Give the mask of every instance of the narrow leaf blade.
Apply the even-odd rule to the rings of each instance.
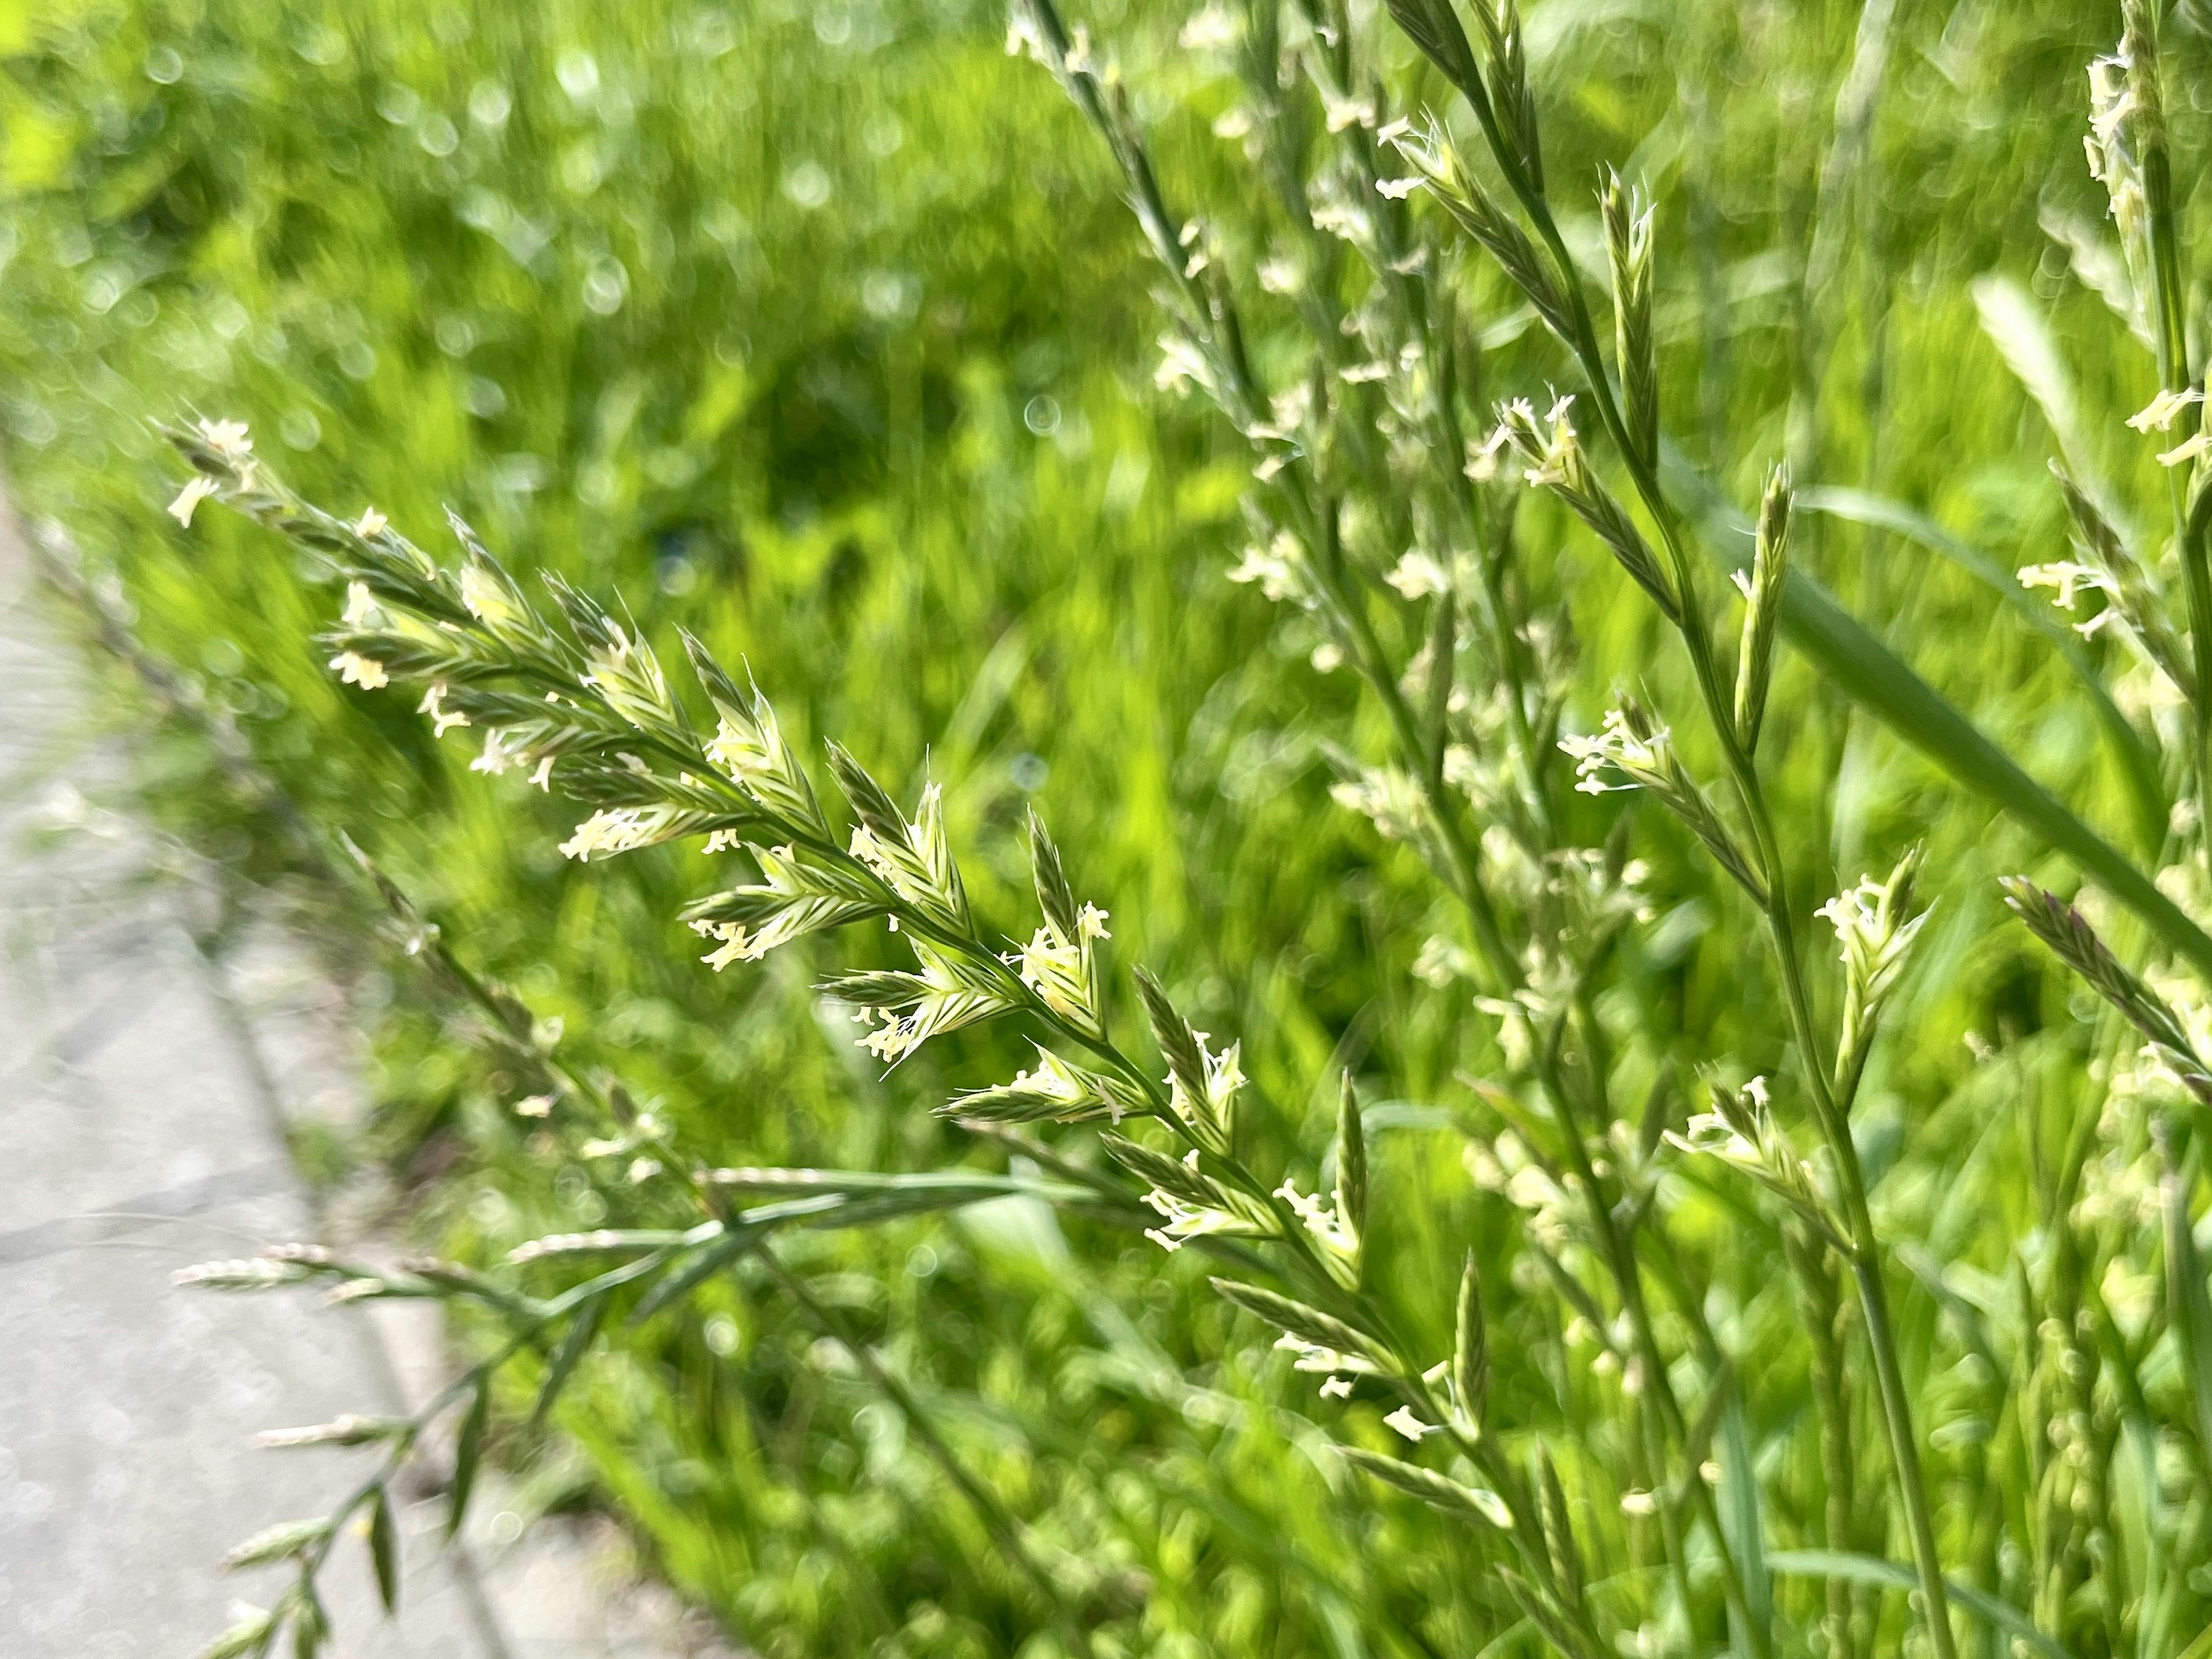
[[[368,1543],[380,1600],[387,1615],[396,1613],[399,1591],[399,1554],[396,1525],[386,1490],[380,1486],[373,1498],[368,1534]]]
[[[458,1534],[463,1523],[480,1462],[489,1407],[489,1376],[481,1376],[457,1437],[454,1471],[450,1492],[446,1530],[449,1538]]]

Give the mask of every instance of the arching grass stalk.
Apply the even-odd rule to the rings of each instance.
[[[1117,74],[1082,29],[1069,27],[1051,0],[1029,0],[1017,9],[1016,37],[1053,73],[1105,138],[1172,297],[1170,368],[1206,391],[1259,453],[1254,514],[1288,526],[1244,568],[1316,617],[1383,710],[1403,775],[1421,802],[1415,837],[1443,884],[1466,908],[1486,990],[1498,1005],[1544,1009],[1544,1032],[1528,1045],[1534,1079],[1559,1121],[1559,1156],[1580,1194],[1589,1241],[1629,1321],[1638,1411],[1650,1418],[1649,1439],[1684,1459],[1685,1478],[1661,1483],[1668,1558],[1686,1613],[1692,1607],[1684,1527],[1694,1516],[1710,1533],[1730,1613],[1763,1655],[1771,1635],[1751,1610],[1711,1492],[1693,1474],[1703,1460],[1654,1330],[1625,1200],[1597,1170],[1587,1139],[1616,1121],[1588,977],[1607,954],[1619,923],[1602,920],[1577,938],[1521,937],[1492,895],[1498,878],[1469,823],[1469,799],[1450,776],[1459,680],[1453,546],[1472,548],[1471,599],[1505,714],[1504,750],[1515,787],[1495,815],[1540,865],[1575,853],[1559,836],[1551,797],[1557,690],[1529,680],[1527,615],[1516,615],[1505,578],[1510,541],[1460,459],[1466,447],[1458,398],[1473,392],[1471,355],[1452,332],[1450,307],[1436,274],[1440,252],[1413,220],[1382,167],[1381,88],[1361,78],[1345,9],[1313,1],[1298,9],[1311,33],[1300,52],[1354,195],[1338,211],[1323,167],[1312,179],[1280,90],[1281,54],[1271,7],[1251,6],[1237,59],[1258,125],[1253,137],[1310,267],[1295,291],[1315,349],[1315,373],[1302,386],[1271,395],[1253,367],[1237,295],[1203,216],[1185,217],[1170,207]],[[1376,428],[1419,435],[1430,463],[1413,474],[1413,491],[1431,514],[1404,526],[1417,548],[1382,578],[1348,552],[1342,526],[1350,501],[1382,516],[1402,495],[1398,475],[1375,464]],[[1393,662],[1370,611],[1387,588],[1431,603],[1419,671]],[[1308,191],[1322,196],[1328,223],[1365,262],[1373,283],[1364,304],[1350,312],[1320,277],[1338,262]],[[1553,988],[1532,986],[1529,958],[1559,957],[1560,978],[1582,988],[1553,1009]],[[1424,709],[1407,686],[1414,671],[1428,676]]]
[[[520,772],[595,809],[562,849],[582,860],[691,836],[749,858],[762,879],[697,900],[686,912],[719,969],[812,933],[882,917],[915,954],[915,970],[848,974],[823,988],[878,1021],[863,1045],[893,1064],[933,1036],[986,1018],[1018,1017],[1042,1037],[1036,1069],[948,1102],[945,1115],[980,1129],[1093,1121],[1155,1127],[1174,1153],[1109,1129],[1099,1141],[1163,1222],[1151,1234],[1170,1250],[1194,1243],[1249,1266],[1255,1245],[1292,1294],[1237,1278],[1212,1281],[1229,1301],[1278,1328],[1304,1370],[1328,1376],[1334,1395],[1367,1382],[1398,1401],[1390,1423],[1414,1444],[1440,1436],[1484,1486],[1352,1444],[1339,1446],[1346,1462],[1510,1546],[1519,1570],[1503,1570],[1524,1611],[1576,1659],[1607,1656],[1584,1588],[1579,1551],[1564,1509],[1528,1482],[1485,1418],[1487,1382],[1483,1314],[1472,1261],[1462,1279],[1457,1358],[1424,1367],[1363,1278],[1367,1201],[1364,1127],[1347,1078],[1342,1093],[1334,1201],[1270,1182],[1235,1150],[1234,1116],[1243,1081],[1235,1048],[1214,1054],[1148,975],[1134,978],[1166,1079],[1131,1056],[1109,1030],[1094,949],[1108,918],[1077,900],[1044,825],[1032,818],[1030,846],[1042,925],[1019,952],[998,951],[970,906],[932,787],[910,820],[847,751],[830,746],[831,769],[853,823],[840,834],[759,692],[740,689],[696,639],[684,644],[716,720],[704,731],[673,692],[650,646],[584,594],[549,578],[562,626],[543,614],[459,521],[460,568],[444,568],[372,511],[348,522],[298,499],[253,457],[249,436],[234,423],[208,422],[168,434],[198,471],[188,496],[221,499],[328,562],[348,588],[345,621],[328,640],[338,672],[371,690],[405,678],[427,686],[422,708],[440,727],[482,734],[477,770]],[[638,1114],[598,1150],[634,1159],[638,1179],[679,1178],[713,1219],[675,1239],[562,1237],[528,1255],[634,1246],[687,1255],[654,1293],[671,1299],[747,1250],[770,1224],[844,1224],[1004,1194],[1006,1178],[952,1174],[861,1177],[830,1172],[683,1170],[658,1123]],[[533,1029],[526,1013],[479,983],[473,993],[514,1043]],[[1093,1187],[1017,1183],[1050,1202],[1097,1204]],[[994,1524],[1018,1538],[980,1486],[947,1470]],[[733,1212],[739,1194],[773,1201]]]
[[[1771,621],[1763,646],[1753,640],[1764,618],[1778,611],[1783,569],[1778,558],[1765,598],[1753,590],[1743,668],[1732,689],[1717,661],[1685,526],[1660,484],[1655,341],[1650,326],[1648,214],[1638,215],[1615,179],[1606,204],[1626,410],[1617,395],[1578,274],[1551,208],[1542,169],[1539,122],[1518,47],[1519,23],[1510,0],[1493,13],[1477,3],[1485,50],[1480,62],[1448,0],[1391,0],[1392,15],[1459,91],[1476,116],[1491,156],[1541,247],[1540,251],[1468,171],[1442,128],[1403,146],[1425,185],[1522,289],[1577,362],[1586,392],[1661,540],[1664,565],[1653,562],[1638,532],[1589,474],[1564,404],[1553,411],[1547,434],[1526,408],[1508,410],[1491,453],[1510,442],[1529,463],[1530,480],[1553,489],[1585,520],[1660,605],[1680,635],[1752,844],[1739,849],[1692,787],[1655,790],[1682,814],[1763,911],[1807,1089],[1834,1170],[1849,1262],[1859,1291],[1899,1491],[1920,1579],[1923,1613],[1937,1659],[1955,1659],[1948,1598],[1883,1275],[1883,1250],[1873,1224],[1847,1109],[1826,1065],[1797,944],[1788,872],[1753,755],[1771,653]],[[1787,483],[1769,493],[1786,526]]]

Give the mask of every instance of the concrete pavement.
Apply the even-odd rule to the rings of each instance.
[[[82,713],[83,672],[5,519],[0,519],[0,1651],[12,1659],[182,1659],[230,1622],[230,1604],[282,1589],[282,1572],[225,1579],[216,1563],[229,1546],[270,1522],[321,1513],[356,1474],[362,1453],[256,1450],[257,1431],[398,1407],[435,1383],[446,1364],[433,1308],[325,1310],[313,1294],[225,1296],[172,1288],[174,1267],[315,1234],[319,1219],[286,1152],[286,1125],[307,1117],[352,1121],[362,1107],[348,1022],[308,956],[267,926],[245,929],[243,946],[214,958],[195,941],[210,933],[209,893],[129,815],[125,753],[114,739],[91,740]],[[495,1481],[480,1492],[471,1537],[454,1549],[437,1546],[442,1504],[422,1492],[402,1509],[407,1572],[397,1622],[375,1608],[362,1547],[343,1542],[330,1587],[337,1654],[367,1659],[638,1659],[707,1650],[711,1640],[666,1593],[625,1578],[605,1523],[557,1522],[524,1533]]]

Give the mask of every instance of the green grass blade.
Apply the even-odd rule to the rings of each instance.
[[[1764,1542],[1764,1529],[1757,1476],[1740,1395],[1731,1389],[1722,1416],[1720,1442],[1721,1482],[1719,1493],[1723,1528],[1741,1577],[1749,1620],[1771,1634],[1774,1620],[1771,1582]],[[1738,1647],[1751,1650],[1747,1643],[1747,1632],[1736,1632]]]
[[[368,1542],[380,1600],[387,1616],[396,1613],[400,1583],[399,1550],[397,1531],[386,1490],[380,1486],[375,1490],[372,1502],[368,1534]]]
[[[2212,941],[2143,872],[2078,817],[1845,611],[1826,588],[1802,570],[1791,569],[1783,591],[1783,632],[1833,684],[1966,786],[1984,796],[2133,911],[2164,944],[2212,980]],[[1750,545],[1750,524],[1675,452],[1667,455],[1667,483],[1677,500],[1693,502],[1714,550]]]
[[[2032,296],[2009,276],[1990,273],[1972,281],[1970,290],[1985,334],[2047,421],[2070,468],[2080,477],[2094,480],[2099,475],[2087,438],[2078,397],[2048,324]],[[2100,503],[2111,492],[2099,490]]]
[[[1784,590],[1782,628],[1830,680],[1956,778],[2004,811],[2137,915],[2167,946],[2188,959],[2200,973],[2212,977],[2212,938],[2208,938],[2143,872],[2072,812],[1862,626],[1818,582],[1793,570]]]
[[[480,1464],[484,1435],[488,1425],[490,1389],[489,1375],[480,1376],[458,1436],[453,1474],[450,1486],[446,1532],[448,1539],[457,1534],[463,1524]]]
[[[1767,1557],[1768,1566],[1785,1577],[1844,1579],[1868,1585],[1910,1592],[1920,1583],[1916,1570],[1904,1564],[1861,1554],[1823,1550],[1780,1552]],[[1945,1581],[1951,1598],[1985,1623],[2012,1636],[2049,1659],[2074,1659],[2060,1642],[2039,1630],[2023,1611],[1954,1578]]]
[[[2112,699],[2076,636],[2021,586],[2014,571],[1988,552],[1956,538],[1923,514],[1891,498],[1853,489],[1812,487],[1796,492],[1796,507],[1887,532],[1935,552],[1984,584],[2052,645],[2092,699],[2113,754],[2127,780],[2144,846],[2154,849],[2166,831],[2170,809],[2154,753]]]

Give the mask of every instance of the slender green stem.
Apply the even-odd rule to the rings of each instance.
[[[2185,597],[2195,684],[2193,763],[2201,855],[2212,860],[2212,561],[2202,530],[2191,523],[2185,467],[2164,469]],[[2152,257],[2154,331],[2160,385],[2168,392],[2183,392],[2191,386],[2184,308],[2186,295],[2181,274],[2168,155],[2162,141],[2148,148],[2142,161]],[[2179,443],[2196,434],[2202,424],[2202,406],[2190,404],[2181,410]],[[2155,62],[2135,66],[2133,73],[2157,76]]]
[[[1792,1223],[1785,1228],[1784,1244],[1791,1255],[1801,1291],[1801,1307],[1812,1345],[1811,1377],[1821,1422],[1820,1449],[1825,1497],[1823,1522],[1826,1547],[1832,1552],[1849,1553],[1854,1549],[1852,1449],[1850,1445],[1846,1369],[1837,1327],[1839,1305],[1827,1259],[1827,1246],[1810,1228]],[[1848,1580],[1831,1577],[1826,1582],[1826,1609],[1824,1620],[1829,1659],[1856,1659],[1852,1590]]]
[[[1572,349],[1613,442],[1662,536],[1680,617],[1680,629],[1703,702],[1753,836],[1766,920],[1792,1030],[1820,1124],[1835,1164],[1851,1245],[1851,1269],[1861,1298],[1924,1602],[1923,1613],[1938,1659],[1956,1659],[1946,1586],[1881,1271],[1881,1249],[1868,1209],[1863,1176],[1848,1125],[1833,1097],[1794,933],[1785,867],[1760,780],[1737,731],[1698,596],[1696,573],[1678,514],[1663,494],[1655,470],[1629,437],[1613,389],[1575,266],[1545,198],[1510,164],[1505,173],[1553,260],[1570,304]],[[1478,106],[1494,151],[1504,162],[1507,153],[1497,142],[1494,115]]]

